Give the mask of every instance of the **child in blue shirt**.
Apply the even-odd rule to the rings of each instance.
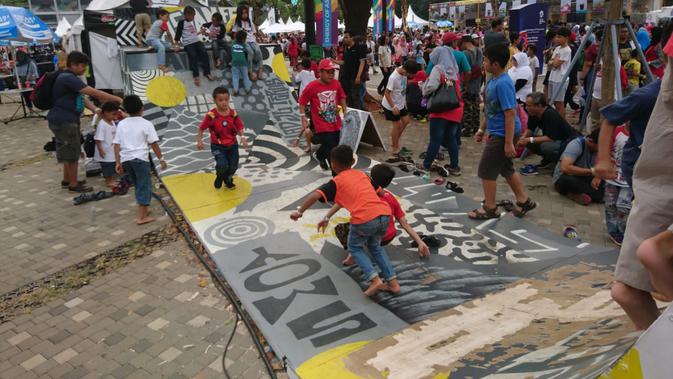
[[[524,190],[521,178],[514,169],[513,162],[516,152],[514,143],[521,131],[521,125],[516,113],[517,102],[515,88],[505,69],[509,60],[509,48],[505,45],[493,45],[486,49],[484,60],[484,69],[492,75],[492,79],[487,83],[484,111],[485,116],[478,131],[475,135],[476,142],[481,143],[483,139],[485,130],[488,134],[478,170],[478,175],[482,182],[485,199],[482,207],[468,213],[468,217],[479,220],[483,220],[500,217],[496,203],[497,178],[500,174],[505,178],[516,197],[516,206],[513,212],[515,216],[522,217],[536,206]]]

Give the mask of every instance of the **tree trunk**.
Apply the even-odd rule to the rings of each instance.
[[[371,13],[372,0],[339,0],[339,3],[345,23],[346,30],[349,30],[354,36],[358,35],[367,36],[367,23]]]
[[[407,0],[401,0],[401,11],[402,25],[402,29],[406,32],[408,27],[406,22],[408,11],[409,6]]]

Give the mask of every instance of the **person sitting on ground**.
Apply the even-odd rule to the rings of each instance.
[[[483,206],[468,213],[468,217],[472,219],[483,220],[501,217],[496,204],[497,181],[498,176],[503,176],[514,193],[516,198],[516,207],[512,210],[515,216],[522,217],[538,206],[524,190],[523,184],[520,176],[514,169],[513,160],[516,154],[514,142],[520,133],[520,122],[516,113],[516,93],[513,83],[505,71],[507,64],[510,59],[508,46],[500,44],[493,44],[485,50],[484,69],[492,75],[487,85],[484,110],[486,114],[482,121],[480,128],[475,135],[475,141],[480,144],[484,138],[484,131],[488,132],[489,136],[479,164],[478,175],[481,180],[484,191],[484,201]]]
[[[235,41],[232,47],[232,54],[231,69],[232,77],[233,95],[236,96],[239,94],[240,82],[242,79],[245,92],[246,95],[250,93],[252,85],[248,70],[250,57],[246,48],[246,32],[243,30],[239,30],[235,35]]]
[[[175,44],[175,42],[168,28],[169,12],[164,9],[157,9],[157,20],[152,23],[150,29],[147,33],[146,42],[155,49],[159,69],[165,72],[169,72],[170,68],[166,66],[166,55],[165,51],[172,45],[174,51],[178,51],[179,49]],[[165,42],[162,38],[164,32],[169,42],[170,43]]]
[[[224,87],[220,86],[214,89],[213,93],[213,97],[216,107],[208,112],[199,126],[197,137],[197,150],[203,150],[203,130],[209,129],[211,142],[210,146],[216,165],[216,178],[214,182],[214,188],[220,189],[223,182],[228,189],[235,189],[234,179],[234,175],[238,168],[239,162],[239,148],[237,136],[239,136],[244,149],[248,149],[248,145],[244,132],[244,123],[234,110],[230,108],[230,98],[228,90]]]
[[[257,43],[256,35],[258,31],[256,25],[251,21],[249,13],[250,7],[245,4],[240,4],[236,10],[236,18],[231,30],[232,33],[236,33],[241,30],[246,32],[246,47],[248,58],[248,62],[249,76],[252,81],[260,80],[264,80],[264,70],[262,62],[263,60],[261,49]]]
[[[530,151],[541,156],[542,160],[536,167],[530,166],[530,170],[522,173],[529,175],[536,175],[538,169],[545,168],[557,163],[565,147],[571,140],[577,136],[577,132],[573,129],[567,121],[561,117],[555,109],[548,105],[543,93],[539,92],[533,92],[526,97],[526,109],[529,116],[528,123],[528,129],[517,142],[518,146],[525,147]]]
[[[391,150],[393,158],[399,159],[400,151],[400,140],[406,127],[410,122],[406,102],[406,98],[407,80],[411,80],[418,71],[420,66],[413,60],[407,60],[390,75],[384,94],[382,105],[386,119],[392,122],[392,126],[391,139],[392,139]]]
[[[594,166],[598,149],[598,140],[600,129],[595,129],[589,136],[585,137],[580,136],[570,141],[563,152],[554,172],[552,181],[557,191],[561,194],[581,205],[588,205],[593,202],[598,203],[603,200],[604,188],[603,182],[600,178],[595,176],[595,171]]]
[[[96,127],[94,139],[95,143],[94,160],[99,162],[104,179],[107,187],[111,189],[115,187],[116,172],[115,171],[115,158],[113,146],[114,137],[116,133],[116,120],[119,113],[120,107],[117,103],[107,102],[101,105],[100,121]]]
[[[139,208],[135,224],[140,225],[152,222],[156,219],[149,216],[149,207],[151,199],[152,189],[148,145],[151,147],[160,164],[162,171],[168,167],[158,144],[159,139],[152,123],[142,117],[144,109],[142,100],[136,95],[129,95],[123,99],[123,107],[130,116],[119,123],[113,140],[113,144],[117,173],[121,175],[127,174],[135,189],[135,198]]]
[[[49,128],[54,135],[56,142],[56,157],[58,162],[63,164],[63,179],[61,183],[62,188],[67,188],[73,192],[89,192],[94,189],[86,185],[86,181],[77,181],[78,171],[78,163],[81,153],[81,142],[80,119],[84,106],[95,113],[100,110],[84,95],[92,96],[100,101],[122,102],[121,98],[96,89],[85,84],[78,76],[83,75],[86,71],[90,61],[88,56],[82,52],[74,51],[67,55],[67,70],[60,73],[54,82],[52,89],[53,106],[49,111],[47,117]]]
[[[418,246],[418,253],[420,258],[426,258],[430,256],[430,252],[427,245],[414,230],[407,220],[404,211],[395,196],[387,190],[385,190],[395,177],[395,171],[389,166],[385,164],[378,164],[371,168],[370,176],[374,184],[384,189],[383,194],[381,197],[390,207],[392,212],[392,216],[386,233],[381,240],[381,246],[387,246],[397,235],[397,230],[395,226],[395,219],[399,222],[402,227],[416,243]],[[329,219],[342,208],[339,204],[335,204],[325,217],[325,219]],[[353,265],[355,262],[350,252],[342,263],[346,266]],[[323,220],[319,223],[318,228],[324,231],[329,223]],[[347,240],[341,242],[347,250]],[[345,225],[348,230],[350,229],[350,224],[346,223]]]
[[[226,26],[223,22],[223,17],[218,11],[211,16],[211,22],[206,23],[201,26],[201,34],[208,35],[211,39],[211,44],[214,61],[214,68],[220,68],[228,59],[222,60],[222,50],[227,58],[229,55],[230,46],[228,46],[225,40],[226,32]]]
[[[298,100],[299,112],[302,117],[302,127],[309,128],[309,122],[313,123],[315,130],[315,134],[320,143],[320,147],[315,154],[315,158],[319,163],[320,167],[325,170],[329,169],[327,160],[330,156],[331,150],[339,144],[342,121],[339,112],[339,105],[344,115],[347,113],[346,95],[338,81],[334,80],[334,72],[338,66],[329,59],[322,59],[319,64],[320,78],[311,82],[304,90]],[[310,121],[306,115],[306,107],[310,103]]]
[[[199,65],[201,65],[204,75],[208,80],[213,81],[214,79],[210,71],[210,63],[207,51],[199,36],[199,30],[194,19],[197,11],[191,6],[186,6],[183,11],[183,20],[179,20],[176,31],[175,41],[181,42],[188,57],[189,67],[192,72],[194,84],[200,86],[200,76]]]
[[[331,164],[336,176],[308,196],[297,210],[290,215],[291,219],[295,221],[302,217],[304,212],[317,201],[326,202],[333,202],[348,210],[351,216],[351,223],[348,241],[348,246],[355,261],[362,272],[363,279],[369,286],[363,293],[367,296],[373,296],[383,290],[396,294],[400,292],[400,288],[395,271],[385,250],[380,244],[388,229],[392,213],[389,205],[379,196],[384,194],[382,189],[373,182],[371,178],[361,171],[351,168],[354,163],[353,151],[348,145],[339,145],[331,150]],[[383,282],[373,265],[370,258],[365,252],[365,245],[383,275]],[[324,225],[330,220],[326,217],[320,225]]]

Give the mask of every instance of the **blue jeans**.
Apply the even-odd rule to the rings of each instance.
[[[396,275],[393,267],[385,250],[381,245],[381,240],[388,228],[390,220],[390,216],[380,216],[364,224],[351,224],[348,239],[348,247],[355,261],[363,273],[363,278],[367,283],[378,276],[377,270],[375,270],[369,257],[364,250],[365,244],[382,273],[386,282],[395,279]]]
[[[459,169],[459,160],[458,133],[460,130],[460,126],[458,123],[439,118],[431,118],[429,124],[429,132],[430,138],[423,164],[427,169],[431,166],[438,152],[441,145],[448,149],[450,160],[450,169]]]
[[[137,204],[146,206],[150,204],[152,190],[151,186],[150,167],[150,163],[146,161],[137,158],[132,160],[124,162],[122,164],[124,171],[128,176],[132,184],[135,188],[135,196]]]
[[[235,94],[238,94],[240,85],[239,81],[242,79],[244,88],[247,94],[251,91],[252,83],[249,77],[248,67],[244,66],[231,66],[232,78],[232,84]]]
[[[246,49],[247,53],[249,69],[253,72],[257,72],[262,66],[263,59],[261,50],[259,46],[256,42],[248,42],[246,45]]]
[[[235,144],[228,146],[211,143],[211,151],[216,163],[216,170],[217,176],[222,178],[225,183],[230,183],[236,171],[237,171],[239,158],[238,144]]]
[[[146,43],[153,47],[155,49],[157,58],[157,62],[159,66],[164,66],[166,62],[166,51],[169,47],[168,43],[162,40],[154,38],[146,39]]]
[[[208,54],[204,44],[200,41],[195,43],[184,46],[184,49],[188,56],[189,67],[192,73],[195,78],[200,76],[199,71],[199,62],[202,68],[204,76],[210,75],[210,64]]]
[[[627,220],[631,209],[631,205],[633,198],[633,193],[630,187],[621,187],[609,183],[605,183],[605,190],[603,200],[604,199],[606,223],[608,234],[614,237],[619,237],[623,238]]]

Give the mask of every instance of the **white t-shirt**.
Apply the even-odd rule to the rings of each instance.
[[[247,43],[254,42],[256,42],[256,38],[255,33],[256,33],[256,29],[255,25],[248,21],[241,20],[241,24],[240,28],[236,22],[235,21],[232,28],[232,32],[238,32],[239,30],[243,30],[247,32],[246,41]]]
[[[549,81],[560,83],[563,78],[563,75],[570,69],[570,65],[572,57],[572,51],[569,46],[563,47],[558,45],[554,50],[552,56],[552,61],[558,58],[563,62],[559,68],[552,68],[551,75],[550,73]]]
[[[529,65],[533,72],[534,76],[537,76],[538,74],[539,66],[540,68],[539,59],[535,56],[531,57],[533,58],[529,57]]]
[[[140,159],[145,161],[149,161],[148,155],[149,151],[149,145],[159,140],[155,129],[152,123],[141,117],[128,117],[117,124],[117,128],[113,143],[120,145],[120,157],[121,163],[135,159]]]
[[[394,104],[390,104],[385,96],[384,97],[382,103],[383,107],[388,110],[392,110],[395,105],[400,110],[406,108],[406,95],[407,77],[399,73],[397,68],[395,69],[390,76],[387,84],[386,89],[390,91],[392,100]]]
[[[379,46],[378,52],[379,56],[379,66],[385,68],[391,67],[392,65],[392,60],[390,48],[388,45],[381,45],[383,46]]]
[[[295,76],[295,83],[299,83],[299,94],[301,97],[301,94],[308,84],[312,81],[316,79],[315,75],[313,71],[304,69],[297,74]]]
[[[114,122],[111,124],[101,119],[96,129],[94,140],[99,141],[102,148],[106,156],[101,157],[97,144],[94,154],[94,160],[100,162],[115,162],[115,158],[114,151],[112,145],[116,132],[116,126]]]

